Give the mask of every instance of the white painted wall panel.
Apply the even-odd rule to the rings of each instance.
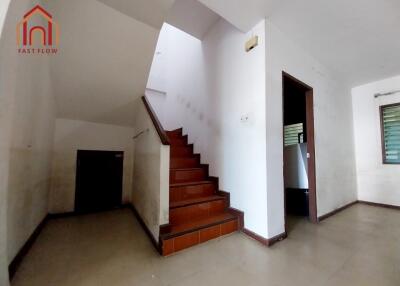
[[[51,87],[49,57],[23,56],[17,54],[15,42],[15,25],[36,3],[29,0],[22,1],[12,1],[5,19],[0,46],[0,170],[0,214],[1,218],[0,227],[0,285],[7,285],[7,265],[12,260],[35,229],[47,214],[52,142],[55,118],[55,102]],[[5,13],[5,9],[9,1],[1,1],[0,23],[3,24]]]
[[[382,152],[380,116],[379,106],[395,103],[400,103],[400,94],[396,94],[377,98],[373,98],[375,93],[384,93],[396,90],[400,90],[400,76],[395,77],[371,83],[353,88],[352,93],[355,142],[356,159],[357,165],[358,193],[359,199],[372,202],[400,206],[400,165],[387,165],[383,164]]]
[[[75,197],[75,187],[77,150],[121,151],[124,151],[123,176],[123,188],[122,203],[127,203],[131,201],[131,196],[133,165],[133,153],[134,143],[132,139],[134,132],[133,128],[114,125],[101,124],[83,121],[66,119],[57,119],[54,140],[54,146],[52,164],[52,176],[50,202],[49,213],[61,213],[74,211]]]
[[[271,237],[284,231],[283,164],[282,93],[282,71],[286,72],[314,88],[314,111],[316,162],[317,206],[318,216],[321,216],[357,199],[357,191],[352,122],[351,89],[338,79],[335,74],[304,51],[287,37],[268,20],[266,27],[267,49],[267,90],[266,94],[267,150],[268,206],[269,236]]]
[[[143,103],[140,101],[137,107],[135,129],[137,134],[143,131],[149,130],[135,140],[135,158],[133,180],[132,203],[157,242],[159,238],[159,226],[169,222],[169,159],[170,157],[169,146],[162,145],[160,138]]]

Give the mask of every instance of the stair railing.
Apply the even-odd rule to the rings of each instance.
[[[142,96],[142,99],[146,108],[147,111],[150,116],[150,117],[163,145],[170,145],[170,143],[166,133],[154,111],[149,102],[146,96]]]

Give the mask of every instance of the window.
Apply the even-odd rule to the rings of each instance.
[[[380,111],[381,116],[382,134],[382,144],[383,164],[400,164],[400,103],[391,105],[381,106]]]
[[[296,124],[288,125],[284,126],[284,145],[287,146],[294,145],[299,143],[303,143],[304,139],[303,140],[304,134],[303,123],[300,123]]]

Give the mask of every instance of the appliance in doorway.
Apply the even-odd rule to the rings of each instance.
[[[77,157],[76,182],[75,203],[75,212],[80,213],[85,213],[101,211],[113,209],[121,206],[122,200],[123,159],[125,154],[121,151],[102,151],[78,150]]]

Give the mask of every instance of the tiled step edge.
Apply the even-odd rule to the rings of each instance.
[[[163,237],[160,242],[161,244],[161,250],[163,257],[171,254],[193,246],[207,241],[213,239],[232,233],[239,230],[238,221],[236,217],[226,221],[211,225],[202,227],[202,228],[190,231],[180,235],[169,238]]]

